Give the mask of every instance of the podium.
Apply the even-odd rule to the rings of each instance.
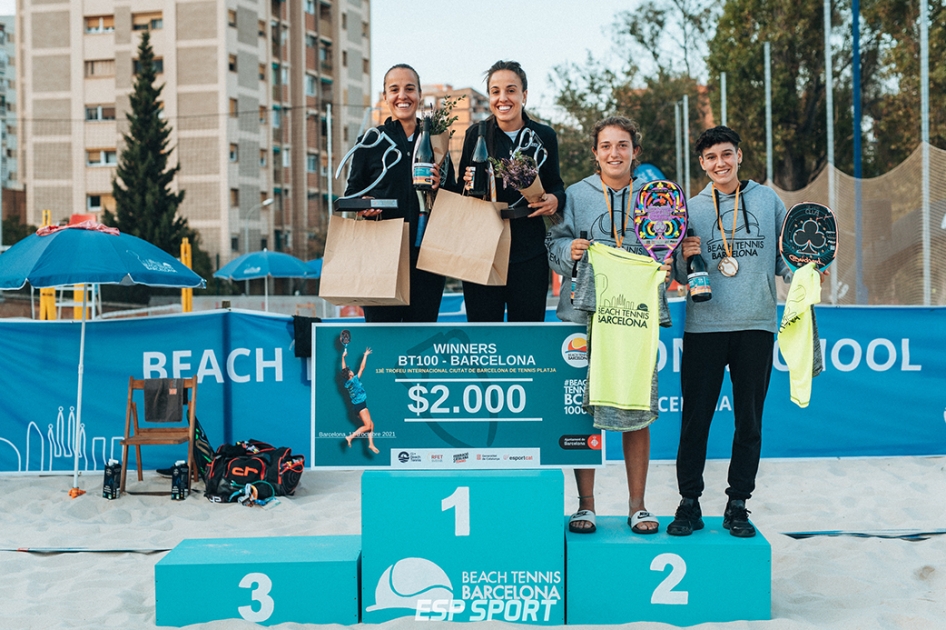
[[[362,478],[362,622],[377,623],[404,617],[420,620],[471,621],[497,620],[540,625],[563,625],[564,615],[563,474],[558,470],[503,471],[477,470],[473,471],[366,471]]]
[[[155,564],[156,626],[181,626],[224,619],[243,619],[265,625],[285,622],[358,624],[358,568],[361,542],[359,536],[309,536],[297,537],[207,539],[186,539]]]
[[[722,528],[722,517],[704,517],[705,528],[685,537],[668,536],[665,532],[673,517],[660,517],[660,532],[652,535],[637,535],[632,533],[625,517],[598,516],[596,534],[566,534],[567,562],[567,624],[618,624],[640,621],[651,621],[687,626],[708,622],[722,622],[740,620],[769,620],[771,613],[771,547],[761,532],[751,539],[737,538]]]

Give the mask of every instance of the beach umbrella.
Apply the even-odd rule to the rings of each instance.
[[[278,252],[264,250],[244,254],[230,262],[215,273],[214,277],[236,281],[263,278],[306,278],[311,277],[310,271],[305,262],[289,254]],[[268,313],[268,282],[266,282],[264,292],[264,308]]]
[[[146,241],[92,221],[87,221],[73,225],[42,227],[34,234],[20,241],[0,256],[0,290],[19,289],[28,283],[37,288],[43,288],[79,284],[113,284],[125,286],[140,284],[156,287],[181,288],[194,288],[206,286],[204,280],[169,254]],[[84,493],[78,488],[79,440],[82,408],[87,292],[83,289],[83,298],[80,337],[74,454],[74,484],[70,495],[74,497]]]
[[[306,264],[309,268],[310,278],[320,278],[322,270],[323,259],[319,258],[307,262]]]

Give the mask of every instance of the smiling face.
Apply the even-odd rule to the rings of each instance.
[[[701,166],[711,180],[720,191],[727,194],[733,193],[739,185],[738,174],[738,169],[742,159],[742,152],[733,143],[723,142],[711,146],[703,150],[699,158]]]
[[[633,162],[634,158],[640,153],[640,147],[634,146],[630,132],[618,126],[609,125],[600,130],[593,152],[600,168],[602,181],[613,188],[623,188],[630,181]]]
[[[492,113],[495,117],[500,128],[505,131],[514,131],[519,129],[523,126],[522,109],[526,102],[527,90],[524,90],[519,76],[511,70],[498,70],[491,75],[488,80],[489,106]]]
[[[390,70],[386,76],[384,83],[384,97],[393,118],[403,123],[409,121],[413,127],[416,117],[417,108],[421,97],[420,87],[417,76],[410,69],[397,67]]]

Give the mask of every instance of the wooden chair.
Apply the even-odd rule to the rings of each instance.
[[[193,443],[195,439],[197,383],[196,377],[182,379],[184,391],[184,404],[187,409],[182,422],[161,423],[149,422],[145,419],[139,422],[137,402],[133,399],[135,391],[144,392],[146,380],[130,377],[126,413],[125,433],[122,442],[122,466],[120,491],[125,493],[128,458],[128,446],[135,446],[138,481],[143,481],[142,468],[141,446],[150,445],[173,445],[187,443],[187,459],[191,480],[198,481],[198,473],[193,454]]]

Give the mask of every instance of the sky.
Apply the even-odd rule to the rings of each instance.
[[[383,75],[388,68],[398,63],[407,63],[417,70],[423,84],[449,84],[457,88],[472,87],[485,95],[484,72],[498,59],[519,61],[527,74],[529,83],[528,106],[544,117],[554,118],[554,86],[548,78],[554,67],[566,62],[583,63],[589,51],[597,58],[607,58],[612,50],[612,37],[608,34],[618,12],[630,9],[638,3],[634,0],[504,0],[441,0],[425,3],[408,0],[374,0],[371,4],[371,27],[372,102],[376,101],[382,90]]]
[[[0,0],[0,15],[11,15],[15,14],[15,7],[16,3],[15,0]]]

